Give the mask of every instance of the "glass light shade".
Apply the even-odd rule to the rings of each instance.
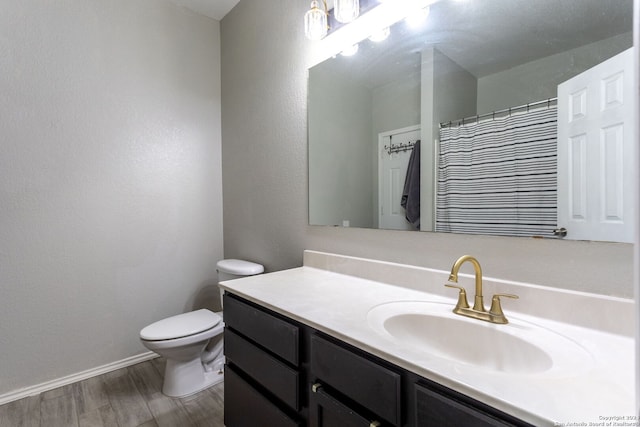
[[[355,44],[348,47],[341,52],[341,55],[346,57],[355,55],[358,51],[359,49],[359,45],[357,44]]]
[[[375,42],[380,42],[386,40],[390,34],[390,28],[388,27],[384,27],[383,29],[379,30],[371,35],[368,39]]]
[[[347,23],[352,21],[356,19],[359,15],[359,0],[335,0],[334,5],[334,13],[335,19],[339,22],[343,23]]]
[[[326,12],[322,10],[318,7],[318,1],[311,1],[311,9],[305,13],[304,19],[305,27],[305,34],[308,39],[313,40],[319,40],[325,37],[328,31],[327,18]]]

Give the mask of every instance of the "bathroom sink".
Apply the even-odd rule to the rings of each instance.
[[[510,322],[504,326],[461,316],[452,313],[453,305],[448,303],[417,301],[398,301],[375,306],[368,312],[367,319],[369,326],[380,335],[392,341],[397,347],[419,351],[425,355],[455,363],[458,368],[471,367],[496,373],[531,375],[536,374],[574,375],[590,367],[593,363],[590,353],[576,342],[543,326],[522,320],[507,313]]]

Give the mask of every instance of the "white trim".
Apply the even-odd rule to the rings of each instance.
[[[0,405],[1,405],[27,397],[32,396],[63,386],[67,385],[93,377],[119,369],[133,365],[158,357],[158,354],[151,352],[146,352],[141,354],[129,357],[124,359],[87,370],[49,381],[20,389],[0,395]]]

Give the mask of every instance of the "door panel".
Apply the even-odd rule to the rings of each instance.
[[[633,166],[636,139],[634,123],[635,108],[632,96],[634,89],[632,49],[629,49],[561,84],[558,89],[558,226],[567,228],[567,237],[571,239],[628,242],[633,242],[633,209],[634,193]]]

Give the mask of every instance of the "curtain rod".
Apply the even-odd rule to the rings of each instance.
[[[479,122],[480,119],[491,117],[494,119],[496,115],[509,113],[507,114],[509,115],[517,110],[526,109],[528,112],[531,107],[541,106],[546,104],[549,109],[552,103],[557,103],[557,97],[525,104],[518,106],[482,114],[452,121],[439,123],[439,127],[443,128],[455,126],[461,126],[470,123]]]

